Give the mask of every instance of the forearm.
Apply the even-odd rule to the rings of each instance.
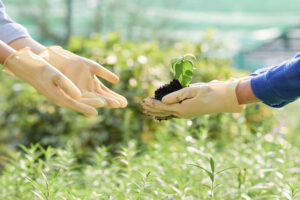
[[[4,64],[5,61],[8,56],[15,52],[15,50],[14,49],[10,47],[2,41],[0,39],[0,64]]]
[[[41,53],[46,47],[39,43],[33,39],[29,37],[21,37],[23,38],[19,38],[9,43],[9,46],[16,50],[22,49],[22,48],[26,47],[30,47],[32,52],[36,53],[37,54]]]
[[[247,104],[251,103],[260,102],[260,101],[254,94],[252,90],[250,82],[251,82],[251,77],[246,77],[241,80],[241,81],[238,85],[236,89],[236,93],[239,104]]]

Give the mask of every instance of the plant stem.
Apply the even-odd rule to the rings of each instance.
[[[211,200],[215,199],[214,198],[214,181],[212,181],[211,184]]]

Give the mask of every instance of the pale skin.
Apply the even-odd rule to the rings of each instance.
[[[251,77],[245,77],[240,83],[237,87],[236,89],[236,93],[239,104],[246,104],[260,102],[260,101],[254,94],[252,90],[250,85]]]
[[[37,54],[38,54],[44,50],[45,50],[46,47],[37,42],[31,38],[23,37],[25,38],[20,38],[13,41],[8,44],[8,45],[6,44],[2,41],[0,41],[0,64],[3,64],[7,57],[18,50],[19,50],[25,47],[30,47],[33,52]]]
[[[0,40],[0,64],[3,64],[7,57],[12,54],[15,53],[15,50]]]

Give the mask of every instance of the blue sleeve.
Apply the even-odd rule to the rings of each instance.
[[[250,75],[255,75],[251,80],[251,87],[253,91],[257,98],[261,100],[266,104],[272,107],[281,107],[296,100],[300,95],[300,54],[296,54],[298,55],[292,59],[281,64],[277,66],[266,68],[260,71],[255,72]]]
[[[16,39],[23,37],[29,37],[29,35],[27,31],[23,26],[19,24],[14,22],[7,14],[4,6],[1,0],[0,1],[0,40],[1,40],[6,43],[8,43]]]

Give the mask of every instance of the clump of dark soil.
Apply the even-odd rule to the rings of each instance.
[[[166,84],[161,87],[155,91],[155,99],[161,101],[163,97],[171,93],[179,90],[183,88],[179,81],[177,79],[173,79],[169,84]],[[160,121],[163,120],[167,120],[173,118],[173,116],[169,116],[167,117],[156,117],[154,118]]]
[[[171,93],[179,90],[183,88],[179,81],[177,79],[173,79],[173,81],[172,81],[168,84],[166,84],[161,87],[155,91],[155,98],[156,100],[160,100],[161,101],[163,97]]]

